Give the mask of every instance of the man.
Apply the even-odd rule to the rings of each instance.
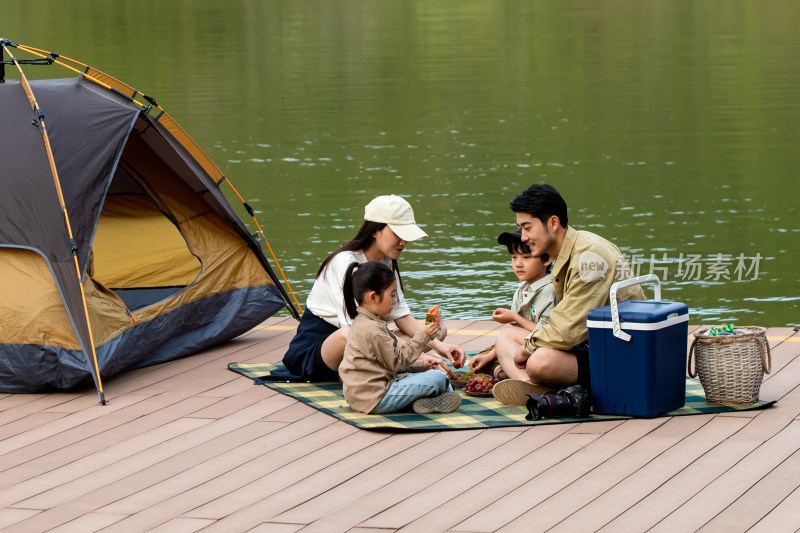
[[[630,277],[630,268],[616,245],[593,233],[576,230],[568,226],[567,205],[556,189],[547,184],[534,184],[511,201],[510,205],[515,214],[522,241],[528,244],[534,257],[546,254],[555,259],[552,272],[558,303],[551,313],[549,323],[540,326],[526,338],[522,346],[506,329],[502,332],[495,346],[499,363],[509,379],[496,383],[493,394],[500,402],[516,405],[525,405],[527,394],[541,394],[549,390],[578,383],[588,388],[590,384],[587,317],[590,310],[609,305],[609,289],[613,283]],[[646,299],[639,285],[618,290],[617,301]]]

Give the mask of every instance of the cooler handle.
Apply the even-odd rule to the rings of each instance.
[[[649,282],[654,282],[655,286],[654,301],[661,301],[661,288],[660,281],[657,275],[653,274],[648,274],[613,283],[610,288],[610,303],[612,319],[613,335],[622,340],[628,342],[632,339],[631,335],[621,330],[619,316],[617,297],[617,291],[622,288]]]

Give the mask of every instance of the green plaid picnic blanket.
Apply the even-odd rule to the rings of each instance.
[[[537,421],[526,421],[527,409],[521,406],[511,406],[503,404],[491,397],[472,397],[457,389],[462,396],[462,405],[453,413],[421,415],[409,411],[382,415],[364,414],[350,409],[343,396],[342,385],[338,382],[299,383],[291,382],[264,382],[265,386],[296,399],[331,416],[362,429],[402,431],[437,431],[449,429],[481,429],[485,428],[627,419],[632,417],[621,415],[591,415],[586,418],[548,418]],[[685,406],[659,416],[675,416],[729,412],[760,409],[771,405],[775,402],[760,401],[755,404],[744,406],[713,405],[706,402],[702,387],[699,380],[687,378]],[[254,380],[266,375],[272,370],[283,367],[282,363],[265,363],[259,364],[229,363],[228,369]]]

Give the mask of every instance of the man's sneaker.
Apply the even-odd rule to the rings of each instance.
[[[426,397],[415,400],[413,404],[413,411],[418,414],[443,413],[448,413],[457,410],[461,403],[461,398],[459,394],[455,392],[446,392],[433,397]]]
[[[552,388],[542,385],[520,380],[510,379],[497,382],[492,389],[492,393],[495,399],[505,404],[522,406],[526,405],[529,394],[533,394],[542,395],[552,390]]]

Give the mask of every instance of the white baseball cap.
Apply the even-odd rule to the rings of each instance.
[[[364,220],[381,223],[386,223],[395,234],[401,239],[408,242],[429,236],[425,232],[416,225],[413,210],[410,204],[404,199],[395,195],[385,195],[374,198],[365,208]]]

